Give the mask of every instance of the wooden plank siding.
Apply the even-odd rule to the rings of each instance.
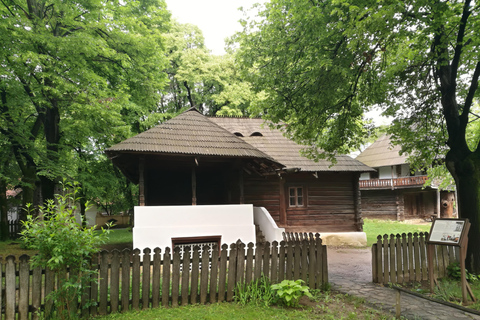
[[[388,219],[397,220],[396,191],[388,190],[362,190],[361,192],[362,216],[365,218]]]
[[[279,177],[274,176],[274,177],[263,178],[256,175],[250,175],[244,174],[244,198],[246,204],[252,204],[258,207],[265,207],[277,224],[280,222],[280,196]]]
[[[358,231],[358,219],[360,208],[355,202],[355,183],[359,182],[354,177],[355,173],[318,173],[318,179],[311,173],[301,172],[282,176],[284,183],[279,183],[280,177],[258,178],[251,176],[245,176],[245,203],[251,203],[255,206],[265,207],[270,213],[279,226],[286,228],[286,232],[337,232]],[[289,187],[303,187],[304,207],[289,207]],[[286,224],[280,223],[281,207],[285,207]],[[280,186],[284,185],[284,203],[281,205]]]
[[[406,190],[361,190],[361,197],[362,215],[367,218],[401,220],[405,218],[409,219],[414,218],[428,218],[436,214],[436,190],[418,190],[408,189]]]

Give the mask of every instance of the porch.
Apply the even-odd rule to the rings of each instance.
[[[364,190],[379,189],[391,189],[393,190],[398,188],[419,187],[423,186],[428,178],[427,176],[414,176],[410,177],[393,178],[383,179],[376,179],[360,180],[359,185],[360,189]]]

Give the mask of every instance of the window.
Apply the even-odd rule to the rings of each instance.
[[[302,207],[304,206],[304,202],[303,187],[289,187],[289,207]]]

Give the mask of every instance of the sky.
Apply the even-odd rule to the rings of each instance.
[[[224,48],[224,39],[231,36],[237,31],[241,31],[242,27],[238,21],[242,18],[242,12],[238,10],[239,6],[245,9],[251,8],[254,3],[263,2],[262,0],[166,0],[168,10],[172,13],[172,17],[181,23],[190,23],[198,26],[202,31],[205,38],[205,44],[207,48],[211,50],[214,55],[221,55],[225,53]]]

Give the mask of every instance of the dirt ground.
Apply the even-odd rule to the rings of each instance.
[[[328,266],[329,276],[330,279],[338,277],[353,279],[368,282],[372,280],[371,257],[371,248],[364,248],[360,249],[339,247],[327,247]]]

